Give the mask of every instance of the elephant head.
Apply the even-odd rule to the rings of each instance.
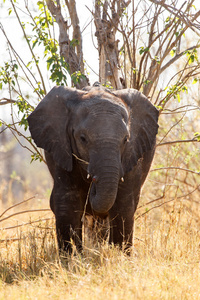
[[[117,194],[120,178],[122,178],[136,166],[138,161],[142,157],[144,153],[154,148],[158,125],[157,126],[158,112],[145,96],[135,90],[131,89],[116,91],[112,93],[98,88],[93,88],[84,91],[70,88],[58,87],[54,87],[48,94],[39,104],[35,110],[28,118],[29,125],[31,134],[37,146],[42,148],[51,154],[56,165],[61,168],[65,169],[68,173],[73,172],[73,154],[82,161],[86,161],[87,164],[80,163],[88,174],[87,176],[92,182],[89,199],[92,209],[99,215],[106,214],[114,204]]]

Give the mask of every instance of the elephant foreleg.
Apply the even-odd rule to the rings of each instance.
[[[82,212],[82,208],[80,199],[76,191],[72,191],[68,192],[65,190],[58,189],[60,190],[56,194],[56,190],[54,188],[54,192],[51,197],[51,206],[53,202],[54,213],[56,220],[56,225],[57,237],[59,249],[61,251],[63,250],[71,254],[73,250],[74,245],[79,252],[82,248],[82,225],[81,220]]]

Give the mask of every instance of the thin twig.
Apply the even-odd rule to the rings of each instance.
[[[173,113],[177,111],[178,110],[183,109],[189,107],[194,107],[195,110],[200,110],[200,106],[191,104],[187,105],[186,105],[178,107],[174,109],[167,109],[163,110],[166,111],[164,112],[169,111],[169,113]]]
[[[181,11],[176,8],[176,7],[169,5],[166,4],[165,1],[152,0],[148,0],[158,5],[160,5],[162,6],[172,14],[177,15],[178,13],[178,18],[184,23],[185,23],[186,26],[191,28],[199,37],[200,35],[198,31],[196,31],[196,29],[199,30],[199,26],[194,23],[195,20],[197,20],[199,15],[200,15],[200,11],[197,11],[197,12],[192,19],[193,20],[189,20],[186,14],[185,14]],[[187,2],[186,0],[184,4]]]
[[[185,116],[186,113],[184,113],[180,119],[174,124],[173,124],[164,136],[160,141],[158,145],[157,146],[160,144],[162,144],[160,143],[164,140],[171,130],[181,122]]]
[[[176,199],[172,199],[170,200],[169,200],[160,204],[153,207],[149,209],[135,218],[135,220],[136,220],[141,217],[145,215],[151,211],[152,210],[160,207],[175,200]]]
[[[34,60],[35,64],[36,67],[42,83],[43,89],[45,94],[47,93],[46,90],[46,89],[43,77],[40,69],[37,62],[37,59],[32,49],[28,40],[28,38],[24,28],[21,22],[15,6],[13,2],[13,0],[10,0],[14,11],[18,21],[23,33],[25,39],[27,43],[29,49],[31,53]]]
[[[35,199],[35,196],[31,197],[14,205],[11,206],[4,211],[0,216],[0,218],[8,211],[13,208],[20,205],[25,203],[33,199]]]
[[[84,207],[83,216],[82,214],[81,222],[84,223],[85,217],[86,209],[88,202],[89,198],[92,185],[92,181],[91,183],[87,194],[86,201]]]
[[[151,169],[150,172],[158,171],[163,170],[179,170],[191,173],[198,175],[200,175],[200,172],[197,172],[192,170],[179,167],[161,167],[159,168]]]
[[[142,208],[148,205],[158,201],[164,198],[165,196],[164,192],[163,195],[159,197],[144,204],[139,206],[137,209],[137,210]]]
[[[79,161],[87,165],[90,163],[88,162],[84,160],[83,160],[77,156],[73,153],[71,154]]]
[[[192,138],[194,139],[182,140],[170,141],[168,142],[160,143],[155,147],[164,146],[162,145],[167,145],[179,143],[183,143],[196,142],[200,142],[197,138]]]
[[[32,142],[32,141],[23,134],[16,128],[15,124],[17,124],[16,122],[12,122],[14,123],[12,124],[7,125],[4,121],[0,119],[1,122],[9,129],[10,129],[11,132],[16,139],[17,141],[20,145],[21,146],[25,149],[26,149],[32,153],[33,154],[35,154],[31,149],[26,146],[22,144],[16,135],[15,132],[20,136],[24,138],[33,148],[40,157],[42,161],[46,164],[46,161],[43,156],[38,150],[38,149]],[[10,126],[14,125],[13,126],[13,127]]]
[[[25,72],[25,68],[27,70],[37,85],[38,82],[34,75],[31,71],[31,69],[27,67],[23,60],[16,51],[13,47],[4,29],[2,24],[0,22],[0,28],[5,37],[7,41],[8,45],[12,51],[13,54],[17,62],[25,76],[27,80],[27,84],[29,84],[29,86],[35,90],[35,87],[30,79],[30,76]],[[35,91],[39,98],[41,99],[41,97],[40,92],[39,94],[37,90]]]
[[[190,201],[192,200],[189,200],[186,198],[197,190],[199,190],[199,186],[200,186],[199,184],[195,189],[188,193],[177,197],[174,197],[174,198],[164,202],[160,204],[149,209],[135,218],[135,220],[136,220],[141,217],[145,215],[151,211],[152,210],[160,207],[166,204],[176,200],[181,200],[179,199],[184,198],[184,200],[189,201]],[[200,204],[200,202],[194,201],[194,200],[191,202],[195,202],[196,204]],[[153,200],[152,202],[154,202]]]
[[[28,210],[14,213],[9,216],[4,218],[0,220],[0,222],[2,222],[14,216],[27,213],[35,213],[44,211],[49,212],[52,210],[48,209],[36,209],[34,210]]]
[[[53,219],[53,217],[49,218],[41,219],[35,221],[31,221],[26,223],[20,224],[13,226],[1,228],[1,230],[7,230],[14,229],[16,228],[25,226],[30,225],[41,222],[48,221]]]

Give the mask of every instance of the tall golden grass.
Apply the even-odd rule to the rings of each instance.
[[[83,254],[74,253],[71,257],[59,256],[57,246],[53,213],[49,209],[48,200],[35,197],[24,201],[20,204],[0,208],[0,299],[117,299],[200,299],[200,204],[199,197],[200,187],[199,162],[199,149],[195,143],[176,143],[158,147],[152,168],[141,194],[141,198],[135,217],[135,226],[134,249],[132,254],[128,256],[112,245],[105,244],[95,244],[89,247],[85,244]],[[169,139],[174,140],[182,134],[184,139],[188,138],[184,128],[185,124],[181,124],[178,134],[176,130]],[[169,130],[161,125],[162,135]]]
[[[200,299],[200,234],[199,219],[200,213],[199,204],[191,201],[189,206],[185,205],[184,201],[177,199],[162,205],[158,200],[145,206],[141,205],[146,197],[143,193],[140,206],[136,214],[134,248],[133,254],[129,257],[117,248],[106,244],[96,245],[90,248],[85,247],[83,255],[75,254],[71,257],[59,257],[56,240],[53,214],[49,210],[40,211],[42,204],[37,198],[31,199],[20,206],[14,207],[1,216],[0,223],[1,227],[0,238],[0,299],[114,299]],[[153,179],[148,179],[147,186],[151,184]],[[24,211],[27,213],[16,214],[16,212]],[[31,208],[35,207],[35,211],[30,212]]]

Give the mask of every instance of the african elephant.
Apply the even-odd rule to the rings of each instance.
[[[38,105],[28,118],[31,135],[37,146],[44,149],[48,167],[54,181],[53,188],[50,199],[50,205],[56,219],[56,228],[59,248],[68,252],[72,252],[71,240],[73,240],[78,250],[82,250],[82,225],[81,220],[83,212],[96,218],[104,218],[109,217],[110,225],[109,243],[119,244],[121,248],[124,243],[128,249],[132,244],[134,215],[139,199],[141,189],[149,170],[154,154],[157,130],[158,111],[143,94],[133,89],[128,89],[113,91],[109,91],[99,87],[86,88],[84,91],[65,87],[54,87]]]

